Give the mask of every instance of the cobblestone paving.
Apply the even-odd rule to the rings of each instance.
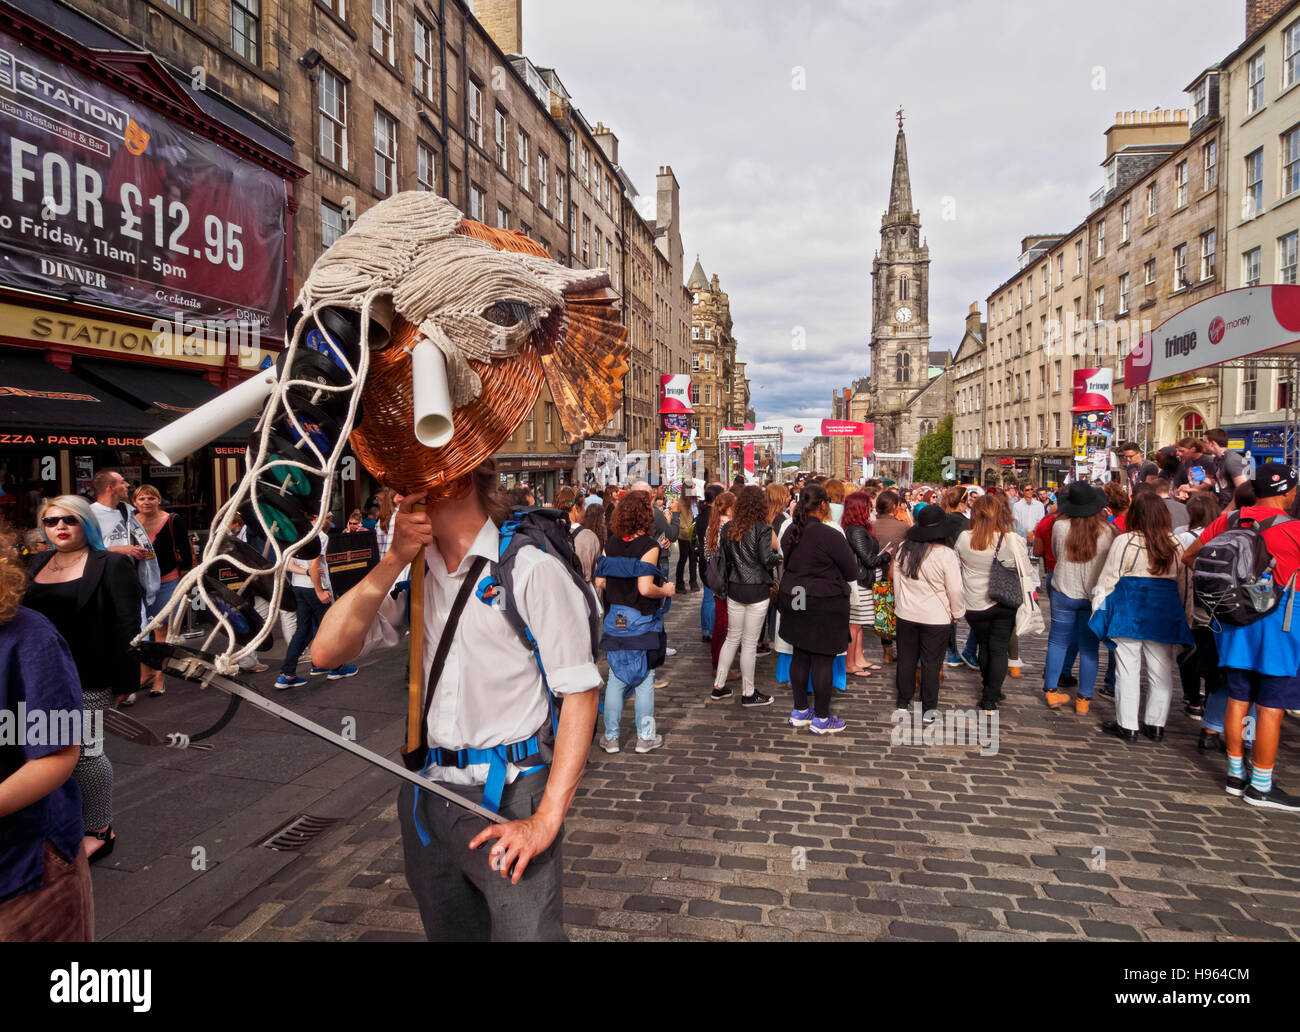
[[[836,695],[832,710],[849,722],[845,734],[820,739],[786,726],[790,695],[773,687],[774,656],[759,661],[759,686],[776,694],[773,706],[744,710],[737,702],[708,703],[708,647],[699,639],[698,594],[678,597],[668,622],[677,654],[664,668],[670,684],[657,693],[657,720],[666,745],[650,755],[632,752],[631,707],[624,714],[623,752],[611,756],[596,747],[567,823],[565,895],[567,929],[574,940],[683,939],[736,940],[879,938],[938,940],[1292,940],[1300,938],[1300,817],[1248,807],[1223,792],[1224,759],[1195,752],[1198,725],[1183,715],[1178,688],[1164,743],[1127,744],[1099,734],[1098,724],[1113,717],[1113,705],[1100,697],[1087,717],[1045,708],[1040,691],[1046,635],[1022,643],[1025,677],[1007,682],[995,755],[981,755],[980,745],[892,745],[893,667]],[[418,914],[404,878],[393,791],[387,791],[347,827],[332,832],[203,930],[203,939],[423,939]],[[972,709],[978,694],[977,672],[948,670],[940,707]],[[1294,722],[1287,720],[1278,765],[1282,781],[1300,766]]]

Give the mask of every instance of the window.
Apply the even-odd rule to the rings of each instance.
[[[338,239],[342,236],[346,229],[341,209],[327,202],[322,200],[321,205],[322,249],[328,248]]]
[[[231,0],[231,48],[255,66],[260,63],[260,0]]]
[[[1282,175],[1281,180],[1281,196],[1285,197],[1300,190],[1300,126],[1296,126],[1281,136]]]
[[[707,439],[712,437],[712,421],[711,417],[705,417],[704,422],[704,435]]]
[[[907,301],[909,294],[909,282],[906,278],[899,280],[898,287],[898,300],[903,301]]]
[[[1146,191],[1147,197],[1147,218],[1150,219],[1155,217],[1157,213],[1158,201],[1158,185],[1156,181],[1148,184]]]
[[[547,402],[545,405],[545,441],[550,444],[553,440],[553,429],[554,421],[553,419],[555,407],[553,403]]]
[[[1127,242],[1130,236],[1131,202],[1126,200],[1121,207],[1121,242]]]
[[[539,152],[537,164],[538,194],[538,203],[541,208],[546,209],[548,203],[549,175],[549,161],[546,155]]]
[[[319,79],[320,151],[322,158],[344,168],[348,167],[346,120],[347,98],[347,83],[327,67],[322,65]]]
[[[705,371],[711,371],[711,353],[706,352],[703,357],[704,361],[704,365],[703,367]]]
[[[1046,297],[1048,292],[1048,288],[1049,272],[1048,267],[1045,263],[1041,269],[1040,297]]]
[[[381,109],[376,108],[374,122],[375,186],[375,192],[387,197],[396,191],[397,124],[393,118]]]
[[[510,220],[509,211],[503,206],[498,203],[496,215],[496,224],[498,228],[505,229],[510,229]]]
[[[1282,36],[1283,48],[1283,88],[1287,88],[1300,80],[1300,20],[1297,20],[1283,30]]]
[[[1242,276],[1243,286],[1256,286],[1261,282],[1262,268],[1262,248],[1256,247],[1242,254]]]
[[[555,173],[555,205],[554,209],[557,219],[562,222],[564,218],[565,205],[564,196],[564,180],[563,173],[557,169]]]
[[[604,206],[608,214],[612,214],[612,182],[607,175],[604,179]]]
[[[691,336],[694,341],[700,339],[700,327],[696,326],[691,326]],[[698,354],[694,359],[694,364],[693,368],[697,371],[699,367],[698,362]]]
[[[1217,184],[1217,141],[1210,141],[1202,146],[1203,161],[1203,190],[1208,191],[1214,188]]]
[[[495,159],[498,166],[504,170],[508,170],[507,133],[507,115],[501,108],[496,108],[494,117],[495,131]]]
[[[580,159],[580,173],[585,187],[590,188],[590,154],[585,145],[581,148]]]
[[[1038,393],[1040,397],[1045,396],[1046,392],[1047,380],[1046,364],[1039,367],[1039,386]]]
[[[435,99],[437,95],[437,61],[433,31],[421,16],[417,14],[414,19],[414,77],[416,89],[428,99]]]
[[[1288,410],[1291,406],[1291,386],[1289,380],[1284,378],[1280,378],[1277,387],[1277,397],[1276,410]],[[1286,373],[1280,373],[1279,377],[1285,377]]]
[[[193,0],[162,0],[166,5],[180,14],[192,20],[194,17]],[[337,0],[340,4],[342,0]]]
[[[530,139],[526,133],[521,130],[517,130],[517,168],[520,187],[526,191],[530,190],[531,164]]]
[[[1129,275],[1126,273],[1119,276],[1118,280],[1119,298],[1119,302],[1118,313],[1122,315],[1129,311]]]
[[[1057,412],[1053,414],[1053,434],[1054,442],[1053,447],[1061,447],[1061,414]]]
[[[705,326],[705,340],[712,340],[712,326]]]
[[[697,372],[700,367],[700,357],[698,353],[692,353],[692,372]],[[692,326],[692,339],[697,340],[699,339],[699,328],[695,326]]]
[[[1105,171],[1106,181],[1105,189],[1107,192],[1112,191],[1117,187],[1117,159],[1113,159],[1107,163]]]
[[[1042,415],[1037,415],[1037,447],[1045,447],[1045,417]]]
[[[1200,235],[1200,280],[1211,279],[1215,274],[1215,232],[1211,230]]]
[[[1059,392],[1062,388],[1062,361],[1058,359],[1054,363],[1054,392]]]
[[[1146,285],[1153,285],[1156,281],[1156,262],[1154,258],[1144,263],[1144,281]]]
[[[1250,219],[1262,212],[1262,197],[1263,149],[1259,148],[1245,158],[1245,196],[1243,200],[1243,218]]]
[[[1185,160],[1176,164],[1174,172],[1175,194],[1175,208],[1182,208],[1187,202],[1187,161]]]
[[[1073,313],[1075,333],[1080,333],[1084,331],[1083,320],[1082,298],[1077,296],[1074,300],[1074,308]]]
[[[1105,252],[1105,236],[1106,224],[1103,219],[1096,224],[1096,250],[1095,257],[1100,258],[1104,256]]]
[[[1115,440],[1123,441],[1128,437],[1127,416],[1127,405],[1118,403],[1115,407],[1115,427],[1116,433]]]
[[[1297,245],[1298,235],[1296,230],[1278,239],[1278,257],[1279,283],[1293,285],[1297,283]]]
[[[909,353],[905,352],[901,352],[896,355],[896,382],[905,383],[910,382],[911,378],[911,357]]]
[[[1250,115],[1261,108],[1264,103],[1265,56],[1263,49],[1247,60],[1247,77],[1246,114]]]
[[[1203,78],[1198,84],[1194,92],[1194,108],[1193,123],[1203,118],[1208,114],[1208,78]]]
[[[470,79],[468,88],[469,98],[469,136],[480,149],[483,145],[483,134],[482,130],[483,114],[483,103],[481,86]]]
[[[481,222],[485,222],[485,197],[483,189],[471,183],[470,188],[470,215],[471,219]]]
[[[1174,247],[1173,251],[1174,265],[1172,290],[1176,292],[1189,285],[1186,274],[1187,250],[1186,243]]]
[[[707,384],[704,387],[704,403],[706,406],[712,404],[712,386]]]
[[[421,142],[417,144],[417,185],[419,189],[436,193],[436,156],[431,148]]]
[[[535,441],[536,437],[535,420],[535,409],[529,412],[528,417],[525,423],[526,431],[526,441],[531,443]]]
[[[1256,409],[1257,405],[1258,368],[1255,363],[1247,361],[1243,368],[1241,385],[1242,389],[1241,404],[1242,411],[1252,411]]]
[[[584,215],[582,219],[581,253],[584,266],[590,267],[590,254],[591,222],[588,216]]]
[[[1076,255],[1076,269],[1075,276],[1082,275],[1083,267],[1083,240],[1076,241],[1075,247]]]
[[[394,64],[393,9],[393,0],[372,0],[372,49],[384,60],[390,64]]]

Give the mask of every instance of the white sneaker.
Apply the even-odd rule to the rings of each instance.
[[[667,647],[665,653],[666,657],[672,657],[676,655],[678,650],[671,647]]]
[[[618,738],[610,738],[606,737],[601,740],[602,747],[606,753],[613,754],[620,752],[620,747]]]
[[[638,753],[647,753],[661,747],[663,743],[663,736],[656,734],[652,739],[644,739],[638,738],[635,750]]]

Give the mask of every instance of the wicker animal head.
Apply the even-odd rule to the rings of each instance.
[[[554,398],[566,441],[573,442],[607,424],[617,410],[628,352],[619,318],[619,304],[606,271],[569,269],[556,263],[540,245],[518,232],[492,229],[463,217],[449,202],[427,191],[398,193],[367,211],[318,261],[297,299],[303,308],[326,306],[378,312],[382,321],[391,305],[391,330],[387,347],[372,351],[361,394],[361,415],[350,440],[363,465],[378,479],[402,493],[428,488],[435,497],[501,447],[533,408],[545,382]],[[455,431],[449,443],[433,449],[418,442],[413,429],[412,349],[426,339],[444,356]]]

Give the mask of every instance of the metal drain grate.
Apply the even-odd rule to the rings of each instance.
[[[257,844],[261,847],[279,851],[297,851],[309,844],[334,825],[340,823],[341,818],[322,818],[303,813],[290,820],[276,829]]]

